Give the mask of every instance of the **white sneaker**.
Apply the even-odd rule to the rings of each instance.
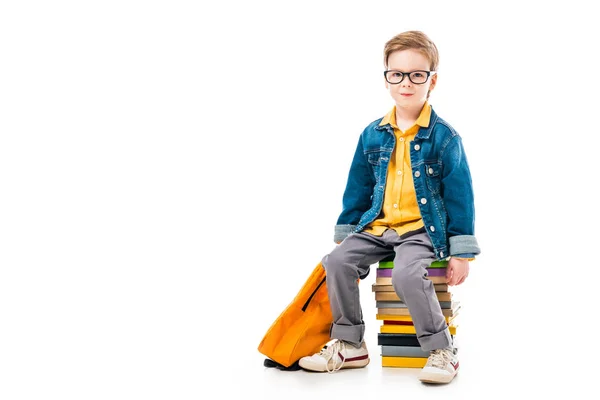
[[[430,355],[426,364],[421,371],[418,378],[423,382],[434,383],[450,383],[457,373],[458,373],[459,365],[458,359],[452,350],[442,349],[438,349],[430,352]]]
[[[364,341],[358,349],[352,345],[341,340],[333,339],[326,344],[320,352],[310,356],[302,357],[299,361],[299,365],[304,369],[317,372],[334,372],[346,368],[362,368],[369,364],[370,361],[366,345]]]

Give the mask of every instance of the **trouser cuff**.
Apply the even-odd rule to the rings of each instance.
[[[330,335],[331,339],[337,339],[347,341],[359,346],[361,345],[364,337],[365,328],[364,324],[350,326],[346,325],[340,325],[332,324]]]
[[[437,349],[445,348],[452,345],[452,339],[448,327],[446,329],[438,333],[431,335],[418,338],[421,348],[425,351],[429,351]]]

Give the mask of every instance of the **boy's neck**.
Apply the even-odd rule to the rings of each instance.
[[[421,112],[425,102],[421,103],[421,104],[411,108],[406,108],[400,107],[396,104],[396,120],[398,124],[407,125],[412,125],[418,118]]]

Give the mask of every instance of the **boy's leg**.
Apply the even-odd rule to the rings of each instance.
[[[396,250],[392,280],[394,288],[399,296],[408,306],[415,328],[419,342],[423,350],[430,351],[430,355],[424,368],[420,371],[419,378],[422,382],[437,383],[450,383],[458,371],[459,364],[456,356],[453,351],[452,339],[435,292],[434,286],[431,280],[426,279],[426,269],[435,259],[431,242],[426,232],[422,231],[404,240],[400,240]]]
[[[426,269],[435,259],[432,245],[427,233],[423,230],[404,239],[400,239],[395,249],[396,253],[392,275],[392,283],[396,292],[409,309],[419,342],[423,350],[430,351],[435,349],[448,348],[452,346],[451,337],[436,294],[433,282],[426,277]]]
[[[330,253],[323,258],[322,262],[326,272],[326,280],[333,321],[330,334],[332,339],[340,339],[360,347],[363,341],[365,328],[360,301],[358,279],[364,279],[369,274],[370,266],[393,253],[392,247],[386,244],[382,237],[364,233],[357,233],[349,236]]]
[[[393,253],[393,246],[385,244],[382,238],[365,233],[357,233],[349,236],[329,254],[324,257],[322,263],[326,271],[326,280],[333,321],[330,333],[331,340],[327,343],[320,352],[310,356],[302,357],[299,361],[299,366],[304,369],[319,372],[331,372],[344,368],[362,368],[369,364],[368,351],[364,342],[364,325],[360,303],[358,280],[366,278],[369,272],[370,265]]]

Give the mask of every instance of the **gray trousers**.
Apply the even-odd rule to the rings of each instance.
[[[415,327],[417,337],[423,350],[427,351],[452,346],[452,340],[436,294],[433,282],[426,278],[427,274],[426,268],[435,260],[432,244],[424,228],[399,236],[394,229],[387,229],[381,237],[364,232],[349,235],[327,255],[323,258],[322,263],[326,271],[326,281],[333,319],[330,336],[359,345],[363,342],[365,329],[359,294],[358,279],[364,280],[368,276],[371,265],[395,254],[392,275],[392,283],[395,291],[407,306]]]

